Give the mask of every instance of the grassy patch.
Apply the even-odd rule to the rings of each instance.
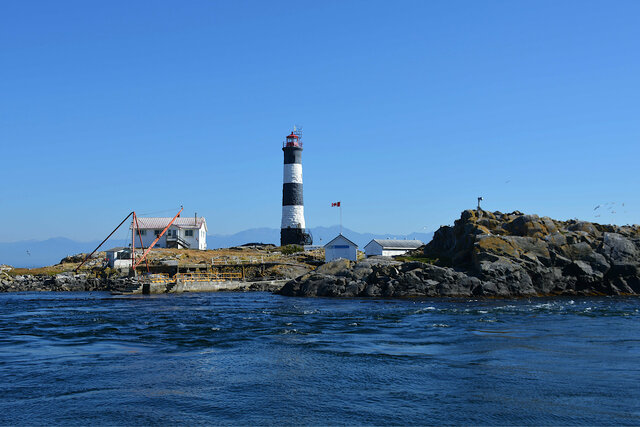
[[[50,266],[38,268],[31,268],[33,269],[25,268],[14,268],[6,273],[11,276],[26,275],[46,275],[53,276],[60,273],[71,270],[68,266],[62,265],[53,265],[55,266]]]
[[[243,262],[249,265],[253,263],[289,263],[296,262],[301,264],[316,265],[318,261],[324,261],[324,249],[305,252],[303,246],[289,245],[279,248],[256,249],[250,248],[231,248],[203,250],[189,249],[178,249],[152,248],[147,257],[150,265],[158,264],[163,260],[178,260],[178,265],[193,264],[202,264],[211,265],[213,259],[218,268],[226,263],[231,264]],[[27,275],[45,275],[52,276],[65,272],[73,272],[80,262],[73,262],[37,268],[15,268],[2,272],[8,276]],[[98,277],[118,276],[122,272],[110,268],[102,269],[102,261],[98,265],[83,265],[79,272]],[[137,268],[144,269],[144,262]],[[294,254],[293,256],[282,256]]]
[[[422,262],[422,263],[435,265],[436,264],[438,260],[436,259],[426,257],[410,256],[397,256],[393,259],[403,262],[408,262],[415,261]]]

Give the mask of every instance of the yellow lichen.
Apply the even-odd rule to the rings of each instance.
[[[514,257],[519,257],[520,252],[518,248],[514,247],[511,243],[504,239],[498,236],[490,236],[481,239],[477,241],[474,250],[480,252],[487,252],[492,253],[498,255],[508,255]]]

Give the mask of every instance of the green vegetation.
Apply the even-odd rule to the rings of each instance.
[[[297,245],[285,245],[287,246],[282,246],[280,250],[283,255],[287,255],[296,253],[301,252],[305,251],[304,250],[303,246]]]
[[[414,256],[395,256],[394,259],[398,261],[405,262],[417,261],[422,263],[436,265],[438,260],[436,259],[426,257]]]
[[[62,265],[53,265],[55,266],[50,266],[38,268],[31,268],[33,269],[25,268],[14,268],[6,272],[10,276],[14,277],[20,275],[43,275],[54,276],[61,273],[65,271],[71,270],[71,268],[66,268]]]

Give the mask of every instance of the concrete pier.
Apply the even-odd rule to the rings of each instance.
[[[197,281],[162,283],[142,283],[139,288],[132,290],[130,294],[154,294],[173,293],[198,292],[240,291],[239,292],[263,290],[264,291],[274,291],[279,289],[290,279],[282,280],[246,281],[238,281],[234,280],[228,281]]]

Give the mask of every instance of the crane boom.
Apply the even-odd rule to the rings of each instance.
[[[101,242],[91,254],[87,255],[83,261],[76,267],[75,272],[77,272],[82,265],[104,244],[119,228],[130,216],[134,214],[134,212],[130,212],[118,226]]]
[[[135,263],[132,267],[135,271],[135,269],[146,257],[149,252],[155,245],[158,241],[165,233],[175,220],[179,216],[183,209],[183,207],[181,207],[180,211],[177,213],[169,223],[156,238],[146,250],[138,262]]]

